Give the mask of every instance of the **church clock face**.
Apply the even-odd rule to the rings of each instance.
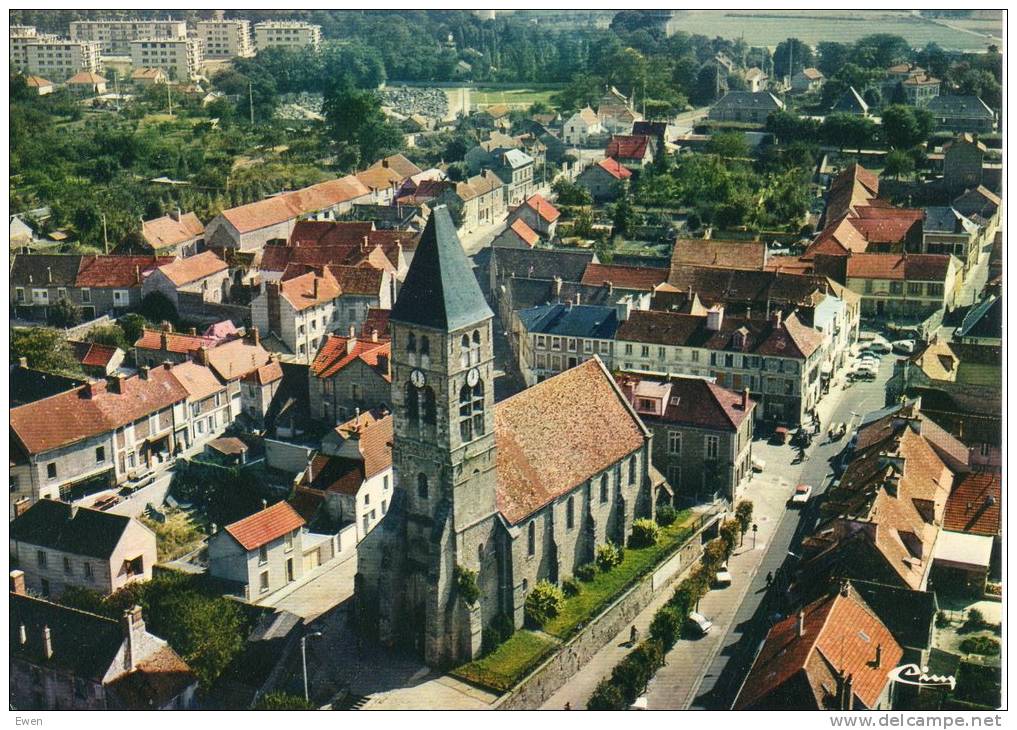
[[[411,373],[410,381],[413,385],[418,388],[422,388],[426,383],[426,377],[423,371],[418,369],[414,369]]]
[[[477,368],[472,368],[467,375],[467,383],[471,388],[476,386],[480,380],[480,376],[479,372]]]

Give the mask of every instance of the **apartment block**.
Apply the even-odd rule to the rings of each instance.
[[[258,51],[273,47],[299,48],[310,45],[316,48],[321,44],[321,26],[293,21],[270,21],[256,24],[254,28],[255,44]]]
[[[40,37],[34,42],[24,46],[26,73],[43,77],[56,82],[64,81],[82,71],[98,73],[102,70],[100,55],[100,47],[98,43],[44,37]]]
[[[197,34],[204,44],[204,54],[207,59],[220,59],[253,56],[255,51],[251,29],[250,21],[237,19],[199,21],[197,25]]]
[[[9,29],[9,56],[12,67],[19,70],[25,69],[27,65],[27,47],[45,37],[38,34],[36,28],[32,26],[12,25]]]
[[[102,53],[106,55],[124,55],[130,52],[131,41],[140,40],[178,40],[187,38],[187,29],[185,21],[169,20],[98,20],[94,21],[74,21],[70,23],[70,36],[72,40],[96,42],[100,44]]]
[[[198,74],[204,60],[203,41],[199,38],[181,38],[177,39],[155,40],[150,39],[130,41],[130,52],[132,64],[135,68],[156,68],[164,70],[171,80],[185,80],[193,78]]]

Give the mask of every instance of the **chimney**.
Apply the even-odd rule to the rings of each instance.
[[[346,353],[351,354],[354,350],[356,346],[357,342],[356,338],[351,334],[351,337],[347,339],[346,348]]]
[[[109,390],[118,395],[123,394],[124,390],[124,384],[125,378],[123,374],[119,373],[109,377],[108,380]]]
[[[878,669],[881,667],[882,651],[881,643],[877,643],[876,652],[874,662],[874,668]]]
[[[371,333],[371,340],[374,344],[378,342],[378,332],[376,328],[372,328]]]
[[[349,330],[349,339],[355,339],[356,335],[356,330],[355,325],[350,325]]]
[[[268,504],[266,499],[262,499],[262,508],[263,510],[268,508]]]
[[[53,647],[50,627],[47,625],[43,627],[43,636],[44,654],[46,659],[51,659],[53,656]]]
[[[86,399],[90,399],[94,397],[95,391],[93,384],[90,382],[85,384],[83,388],[82,393]]]
[[[613,282],[609,281],[606,281],[605,283],[608,289],[608,294],[613,293]]]
[[[148,380],[149,378],[150,370],[149,366],[146,365],[139,368],[139,375],[142,380]]]
[[[847,598],[850,594],[850,587],[848,581],[845,580],[840,582],[839,590],[840,596]]]
[[[173,324],[167,321],[161,322],[161,327],[162,331],[170,333],[174,332],[173,331]]]
[[[254,346],[260,346],[260,332],[258,327],[252,326],[250,330],[251,341]]]
[[[19,625],[19,643],[23,646],[27,644],[27,633],[25,625],[23,623]]]
[[[804,636],[805,632],[805,615],[803,610],[799,610],[797,618],[797,636],[800,638]]]
[[[319,279],[317,275],[312,275],[312,298],[317,300],[319,293]]]
[[[749,408],[750,394],[749,388],[745,388],[742,393],[742,400],[741,405],[743,412],[747,412],[748,408]]]
[[[779,309],[774,312],[773,319],[774,324],[777,328],[781,327],[782,323],[782,313]]]
[[[140,266],[136,264],[135,268],[136,282],[140,284],[141,283]]]
[[[387,169],[389,166],[389,161],[388,159],[384,159],[380,162],[382,163],[382,167]]]
[[[192,336],[196,336],[197,335],[197,331],[195,327],[191,327],[189,330],[189,334]]]
[[[10,592],[19,595],[26,595],[26,586],[25,575],[23,571],[16,569],[9,572],[9,588]]]
[[[563,282],[562,278],[558,276],[554,276],[553,281],[554,281],[555,297],[560,296],[562,286]]]
[[[181,210],[178,205],[174,211],[170,213],[170,217],[175,221],[179,222],[181,218]]]
[[[168,333],[164,331],[160,335],[160,345],[162,350],[168,350]]]
[[[712,332],[719,332],[722,326],[724,310],[722,305],[716,305],[710,308],[707,313],[707,329]]]
[[[207,366],[209,365],[208,349],[204,344],[197,349],[197,358],[200,365]]]
[[[575,303],[577,306],[580,305],[581,301],[581,293],[577,291],[575,295]]]
[[[49,283],[51,284],[53,280],[52,273],[52,268],[49,266],[47,266],[47,270],[48,282]]]
[[[21,357],[18,358],[19,366],[24,369],[28,368],[28,364],[27,357]]]
[[[142,658],[142,647],[145,630],[145,625],[142,614],[142,608],[139,604],[125,610],[121,621],[124,638],[126,642],[124,663],[127,671],[133,671]]]
[[[367,251],[369,247],[369,236],[365,235],[362,240],[361,251]]]

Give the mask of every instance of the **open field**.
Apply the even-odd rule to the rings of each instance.
[[[525,108],[539,101],[551,105],[551,97],[559,90],[555,89],[534,89],[523,87],[515,89],[494,88],[479,86],[471,90],[471,102],[479,109],[496,104],[506,104],[512,107]]]
[[[825,14],[816,10],[726,11],[695,10],[686,12],[675,19],[674,26],[678,31],[735,39],[743,37],[749,45],[773,47],[789,37],[795,37],[813,46],[821,41],[852,42],[866,35],[878,32],[899,35],[918,48],[934,41],[945,49],[982,52],[991,41],[981,33],[999,38],[1002,34],[1002,15],[998,21],[927,19],[901,11],[831,11]],[[958,27],[953,29],[945,22]]]

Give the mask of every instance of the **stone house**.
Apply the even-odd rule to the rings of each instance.
[[[562,140],[569,146],[582,147],[591,142],[598,142],[605,135],[605,130],[597,114],[591,107],[587,106],[573,114],[564,122]]]
[[[339,328],[340,301],[343,297],[342,290],[330,267],[299,273],[301,267],[294,267],[293,275],[280,281],[265,281],[261,292],[251,301],[252,321],[261,330],[275,335],[292,355],[305,362],[310,362],[326,336]],[[364,316],[370,303],[365,303],[363,310]]]
[[[23,571],[26,587],[38,596],[58,598],[67,588],[86,588],[107,596],[132,583],[151,580],[153,565],[157,562],[156,539],[154,532],[132,517],[72,505],[51,499],[44,499],[34,504],[10,523],[10,545],[12,561],[16,567]]]
[[[263,428],[265,424],[265,418],[282,381],[283,373],[278,359],[275,355],[268,363],[249,372],[242,377],[241,395],[242,409],[243,414],[253,423],[256,428]]]
[[[106,93],[107,89],[107,79],[93,71],[83,70],[74,75],[65,82],[67,86],[75,95],[86,96],[102,95]]]
[[[936,130],[960,133],[983,134],[990,134],[996,126],[996,113],[977,96],[941,95],[930,100],[926,108],[933,115]]]
[[[444,202],[453,195],[462,206],[463,223],[460,229],[464,232],[471,232],[481,227],[491,225],[500,221],[507,210],[507,199],[506,186],[499,175],[489,170],[484,170],[481,174],[456,184],[454,193],[445,193],[437,199]]]
[[[230,408],[226,384],[220,381],[209,367],[193,362],[184,362],[172,367],[170,371],[175,379],[187,390],[187,397],[184,405],[187,430],[186,444],[188,448],[205,443],[221,434],[235,420]]]
[[[491,243],[491,247],[502,247],[530,249],[540,243],[540,236],[528,226],[522,218],[517,218],[508,225],[505,230],[493,239]]]
[[[610,368],[612,360],[613,341],[619,322],[615,307],[567,303],[548,304],[521,310],[514,313],[520,328],[519,346],[517,351],[519,369],[528,385],[533,385],[590,359],[597,355]]]
[[[986,146],[968,133],[963,133],[943,146],[943,181],[948,190],[957,192],[981,186],[983,177],[983,165],[987,150]]]
[[[527,198],[517,207],[510,212],[508,219],[509,224],[521,219],[532,230],[546,239],[550,240],[555,237],[557,223],[560,217],[560,212],[540,194],[533,194]]]
[[[142,287],[142,295],[146,296],[153,292],[159,292],[173,303],[175,307],[179,306],[179,293],[188,292],[199,294],[204,302],[220,303],[229,301],[231,279],[228,265],[212,251],[206,251],[186,258],[181,258],[160,266],[149,274]]]
[[[616,159],[608,158],[586,168],[576,179],[576,184],[588,190],[595,203],[609,202],[615,200],[625,188],[626,182],[631,176],[631,171]]]
[[[40,76],[34,75],[29,75],[25,77],[25,84],[39,96],[51,94],[55,91],[55,84],[51,81]]]
[[[194,327],[187,333],[174,332],[171,325],[166,324],[163,329],[157,330],[145,328],[139,338],[134,344],[134,361],[138,366],[145,365],[155,367],[166,362],[175,363],[185,362],[196,357],[198,350],[202,347],[211,348],[229,339],[233,339],[237,336],[232,335],[222,340],[210,335],[199,335]]]
[[[210,538],[208,548],[209,575],[234,584],[238,592],[251,602],[256,602],[302,577],[304,573],[303,546],[302,540],[305,522],[289,503],[281,501],[241,520],[226,526]]]
[[[367,411],[358,415],[329,432],[324,438],[319,453],[314,456],[296,484],[296,492],[308,491],[320,496],[331,520],[340,525],[353,524],[358,544],[370,531],[376,528],[387,512],[393,496],[392,451],[392,417],[381,411]]]
[[[739,392],[748,388],[752,399],[761,406],[755,410],[756,418],[778,424],[797,426],[807,421],[822,394],[820,380],[824,335],[802,323],[794,313],[784,317],[779,309],[767,320],[725,316],[724,305],[713,305],[703,315],[664,311],[632,311],[619,328],[616,337],[614,367],[620,370],[714,378],[717,385]]]
[[[925,318],[937,310],[952,310],[961,278],[962,263],[953,255],[915,254],[875,254],[861,253],[848,257],[846,267],[846,286],[861,297],[861,313],[866,317]]]
[[[968,272],[978,263],[984,239],[980,227],[950,206],[929,206],[924,209],[922,253],[948,255],[953,255],[961,262],[964,272]]]
[[[259,252],[268,242],[275,240],[287,241],[298,220],[334,220],[339,216],[350,211],[355,202],[369,202],[373,193],[354,176],[350,175],[224,211],[206,225],[205,238],[207,247]]]
[[[121,374],[12,409],[10,413],[12,442],[11,499],[32,502],[45,498],[71,499],[110,487],[166,461],[186,443],[186,425],[183,421],[183,407],[188,391],[173,377],[168,364],[150,370],[142,367],[137,375],[126,377]]]
[[[758,67],[751,67],[745,73],[744,78],[749,91],[752,93],[758,93],[766,90],[769,83],[769,76]]]
[[[633,98],[626,98],[616,87],[609,87],[598,101],[597,115],[600,122],[607,134],[627,133],[631,130],[634,123],[642,118],[633,110]]]
[[[648,462],[651,437],[596,358],[494,405],[492,317],[446,209],[437,207],[430,218],[391,317],[393,365],[393,439],[394,497],[384,521],[359,544],[355,596],[357,613],[370,635],[384,643],[413,649],[431,666],[454,666],[480,655],[482,630],[501,612],[521,627],[525,597],[541,579],[557,583],[593,558],[597,544],[625,541],[635,517],[652,517],[656,485],[651,479]],[[457,597],[454,565],[475,572],[480,598],[472,607]],[[566,434],[568,438],[549,438],[549,434]]]
[[[107,314],[117,316],[139,308],[145,293],[143,286],[145,281],[158,267],[173,262],[173,257],[147,256],[92,255],[82,257],[80,266],[70,298],[80,307],[83,319],[87,320]]]
[[[25,594],[24,574],[16,570],[11,573],[10,615],[10,700],[12,705],[24,710],[178,710],[195,708],[198,679],[187,665],[166,642],[147,631],[140,606],[129,609],[119,621],[35,598]]]
[[[800,70],[791,77],[791,92],[795,94],[804,94],[818,91],[822,88],[825,78],[821,71],[813,67]]]
[[[641,170],[653,162],[654,156],[654,139],[646,135],[616,134],[611,137],[605,150],[605,157],[616,161],[631,171]]]
[[[710,108],[709,116],[710,120],[742,122],[757,124],[765,124],[768,116],[774,112],[783,110],[785,106],[781,100],[769,92],[729,91]]]
[[[493,169],[498,178],[504,182],[504,188],[505,204],[509,206],[517,205],[534,193],[536,188],[533,176],[535,166],[535,162],[533,158],[520,150],[512,149],[501,151],[497,162]]]
[[[259,330],[254,326],[248,336],[242,339],[233,339],[219,344],[213,347],[200,347],[195,356],[196,363],[210,367],[220,381],[226,384],[230,405],[230,418],[234,420],[244,411],[244,404],[241,384],[245,376],[268,364],[272,359],[271,354],[262,347]]]
[[[830,109],[831,113],[849,114],[862,117],[869,117],[869,105],[852,85],[840,96]]]
[[[988,240],[998,237],[999,213],[1002,201],[1000,197],[982,185],[966,190],[951,203],[954,210],[978,224],[983,230],[983,239]]]
[[[677,503],[685,505],[711,501],[718,496],[733,505],[740,495],[741,488],[752,475],[752,446],[755,402],[750,398],[747,389],[737,392],[719,386],[707,379],[681,376],[656,377],[623,373],[619,378],[619,386],[636,412],[654,434],[651,458],[653,466],[665,476]]]
[[[68,344],[73,352],[76,359],[85,373],[91,377],[104,378],[115,373],[120,367],[124,360],[126,353],[121,348],[84,341],[67,340]]]
[[[351,332],[349,336],[329,335],[323,343],[310,367],[309,380],[309,404],[312,418],[331,424],[342,424],[358,410],[362,412],[391,405],[391,346],[389,340],[383,340],[374,333],[358,338]]]
[[[76,296],[75,283],[82,259],[81,255],[17,253],[12,256],[10,271],[10,299],[12,315],[23,319],[46,320],[50,306],[63,298],[76,303],[80,297]]]
[[[184,258],[195,255],[204,247],[205,226],[193,212],[183,214],[177,209],[168,215],[148,221],[143,221],[141,233],[147,248],[151,249],[154,254],[173,256]]]

